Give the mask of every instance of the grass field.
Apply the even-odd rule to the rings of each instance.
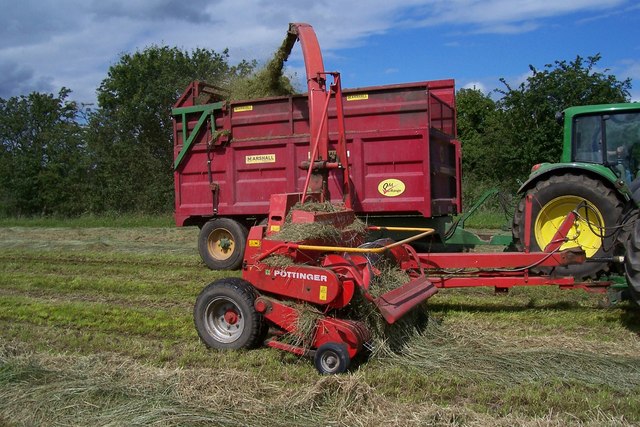
[[[270,425],[334,425],[357,426],[400,425],[471,426],[617,426],[640,425],[640,317],[625,303],[605,308],[603,296],[553,288],[517,289],[507,295],[495,296],[491,289],[441,291],[428,302],[431,318],[425,330],[411,339],[400,354],[377,357],[341,376],[319,376],[309,360],[265,348],[250,351],[220,352],[208,350],[199,342],[192,322],[192,306],[203,285],[231,273],[209,272],[199,260],[195,247],[197,229],[164,227],[105,228],[16,226],[6,223],[0,230],[0,425],[19,426],[98,425]]]

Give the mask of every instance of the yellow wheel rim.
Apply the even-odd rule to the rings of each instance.
[[[212,257],[218,260],[226,260],[231,257],[234,252],[235,246],[235,241],[232,234],[226,229],[221,228],[213,230],[209,235],[207,242],[208,250]]]
[[[581,247],[588,257],[593,257],[602,245],[602,240],[600,236],[604,232],[599,229],[605,225],[601,212],[594,205],[589,203],[589,208],[582,206],[578,211],[579,216],[567,235],[568,241],[561,246],[560,250],[576,247]],[[552,200],[542,207],[534,223],[534,235],[539,247],[543,250],[552,240],[567,215],[583,202],[588,203],[585,199],[575,196],[562,196]]]

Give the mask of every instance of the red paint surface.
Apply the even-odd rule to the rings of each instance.
[[[420,214],[427,217],[455,214],[461,211],[460,176],[460,147],[456,137],[454,80],[435,81],[365,88],[343,91],[345,123],[351,182],[353,186],[353,208],[359,214]],[[220,186],[218,214],[222,216],[267,216],[270,194],[302,192],[306,171],[298,166],[310,156],[308,96],[302,95],[235,102],[214,113],[216,130],[228,130],[231,136],[222,136],[209,152],[212,162],[212,181]],[[212,137],[211,126],[206,126],[200,133],[175,174],[175,202],[176,222],[180,227],[189,217],[209,217],[213,215],[213,200],[207,169],[207,143]],[[335,102],[332,98],[329,109],[329,150],[336,150],[338,127]],[[387,179],[401,180],[405,191],[394,197],[383,196],[377,187]],[[329,189],[332,200],[341,200],[342,177],[340,171],[332,171],[329,180]],[[198,88],[192,84],[174,107],[194,106]],[[183,140],[182,122],[174,120],[175,157],[181,151]],[[247,156],[275,156],[275,161],[250,164]],[[188,117],[189,132],[198,119],[199,113]],[[366,99],[349,100],[356,95]]]

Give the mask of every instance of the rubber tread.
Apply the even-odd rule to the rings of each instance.
[[[538,251],[542,250],[535,241],[534,229],[535,225],[535,217],[539,212],[539,208],[557,197],[572,195],[586,199],[600,211],[605,222],[605,234],[612,234],[610,230],[617,224],[622,213],[623,203],[617,195],[615,191],[600,181],[586,176],[569,174],[551,176],[536,183],[534,187],[528,190],[525,195],[520,201],[514,215],[512,230],[514,244],[517,250],[524,251],[524,218],[525,202],[527,194],[533,196],[533,217],[531,223],[531,251]],[[535,273],[555,274],[563,276],[574,276],[577,280],[596,279],[611,268],[607,262],[589,262],[587,263],[553,268],[536,268],[532,269]],[[605,238],[604,243],[596,253],[594,257],[607,257],[613,254],[615,236]]]
[[[214,218],[203,225],[198,237],[198,248],[201,258],[207,267],[213,270],[234,270],[239,268],[243,261],[245,248],[248,232],[245,226],[234,220],[229,218]],[[209,235],[219,229],[225,229],[231,234],[234,240],[234,250],[231,256],[225,260],[218,260],[209,253],[208,242]]]
[[[194,308],[194,323],[200,339],[210,348],[223,349],[255,348],[263,344],[266,325],[262,315],[257,312],[254,307],[256,292],[251,284],[239,278],[224,278],[211,283],[203,289],[197,298]],[[236,341],[229,343],[220,342],[207,332],[205,325],[205,311],[210,301],[218,297],[223,297],[232,301],[240,310],[245,323],[245,329]]]

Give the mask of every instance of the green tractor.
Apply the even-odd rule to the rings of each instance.
[[[514,244],[518,250],[524,250],[525,234],[525,210],[527,196],[531,201],[530,242],[531,250],[542,250],[550,243],[563,220],[571,212],[576,212],[577,218],[561,249],[580,246],[586,253],[589,262],[583,264],[561,267],[546,273],[573,276],[580,280],[596,279],[610,272],[623,272],[613,261],[624,259],[624,266],[631,298],[637,305],[640,301],[640,226],[637,221],[640,202],[640,103],[570,107],[557,117],[564,122],[564,145],[561,163],[543,163],[534,166],[528,180],[521,186],[519,193],[523,196],[515,212],[512,230]]]

